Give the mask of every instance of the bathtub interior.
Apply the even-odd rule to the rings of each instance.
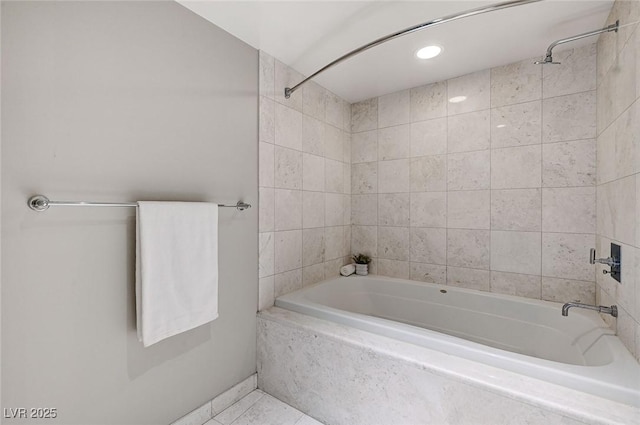
[[[611,363],[614,359],[604,343],[596,343],[605,336],[614,334],[603,321],[574,311],[570,318],[560,316],[560,308],[545,302],[528,302],[518,298],[500,296],[469,290],[454,290],[438,285],[427,285],[395,279],[363,278],[342,278],[312,287],[303,292],[281,297],[275,305],[286,306],[286,300],[301,300],[326,306],[338,310],[384,319],[434,331],[506,351],[571,365],[598,366]],[[388,281],[393,281],[394,291],[389,288]]]

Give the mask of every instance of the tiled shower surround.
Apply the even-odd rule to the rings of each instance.
[[[555,301],[595,302],[595,269],[586,262],[589,249],[595,246],[596,212],[596,45],[556,53],[563,67],[533,65],[535,58],[360,102],[350,105],[312,81],[287,100],[282,96],[283,87],[301,80],[302,76],[261,51],[260,64],[260,309],[271,306],[276,296],[337,274],[339,266],[349,261],[349,253],[365,252],[373,257],[372,273]],[[456,103],[449,100],[463,95],[466,99]]]
[[[595,166],[596,156],[596,47],[592,45],[554,54],[563,66],[541,66],[532,64],[535,58],[352,104],[352,250],[374,256],[373,269],[377,274],[561,302],[573,300],[595,303],[594,267],[588,264],[589,249],[595,246],[596,212]]]
[[[300,74],[261,51],[260,58],[259,198],[259,309],[273,305],[274,297],[337,275],[340,267],[349,261],[351,233],[350,218],[350,104],[313,82],[307,84],[286,100],[283,95],[284,87],[296,84],[303,78]]]
[[[618,304],[619,319],[604,316],[636,358],[640,358],[640,89],[640,34],[636,25],[623,26],[618,33],[601,34],[596,44],[554,53],[561,66],[533,66],[535,58],[351,104],[312,82],[285,101],[282,88],[300,80],[302,76],[261,51],[260,63],[260,310],[272,305],[276,296],[338,274],[339,266],[350,261],[349,254],[363,252],[373,256],[372,273],[561,302],[572,300],[606,305]],[[607,257],[612,240],[622,246],[623,266],[622,285],[602,273],[605,267],[588,265],[588,250],[596,246],[599,257]],[[616,1],[606,24],[640,20],[640,2]]]
[[[622,282],[618,283],[607,275],[601,274],[605,267],[598,264],[597,277],[597,299],[600,304],[617,304],[619,313],[617,320],[607,316],[603,317],[614,326],[620,339],[635,356],[640,360],[640,101],[640,34],[637,24],[620,28],[618,35],[602,35],[597,44],[597,202],[597,243],[598,257],[608,257],[610,253],[610,242],[621,244],[622,270]],[[638,21],[640,17],[640,1],[616,1],[606,24],[610,24],[619,19],[621,24]]]

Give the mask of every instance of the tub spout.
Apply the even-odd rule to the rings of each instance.
[[[597,306],[574,302],[570,302],[564,304],[562,308],[562,316],[568,316],[569,310],[570,308],[575,307],[598,311],[600,313],[609,314],[616,318],[618,314],[617,306],[613,305],[609,307],[603,306]]]

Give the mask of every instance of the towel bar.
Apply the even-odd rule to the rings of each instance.
[[[52,201],[44,195],[36,195],[29,198],[28,203],[29,208],[35,211],[41,212],[46,210],[51,206],[79,206],[102,207],[136,207],[138,206],[136,202],[117,203],[97,202],[71,201]],[[242,201],[238,201],[236,205],[232,205],[218,204],[218,207],[229,208],[235,208],[240,211],[244,211],[246,209],[251,208],[251,205]]]

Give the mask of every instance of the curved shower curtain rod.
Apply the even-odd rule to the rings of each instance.
[[[291,88],[287,87],[284,90],[284,95],[287,99],[301,86],[321,73],[351,57],[363,52],[369,49],[396,38],[422,30],[427,28],[456,20],[478,15],[499,10],[541,1],[544,0],[513,0],[476,8],[439,18],[407,28],[380,38],[347,53],[320,69]]]

